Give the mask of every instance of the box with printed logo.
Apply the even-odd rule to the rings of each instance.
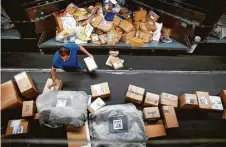
[[[146,107],[143,109],[144,119],[147,120],[156,120],[160,119],[160,113],[158,107]]]
[[[56,85],[51,87],[50,87],[52,83],[53,82],[51,78],[48,78],[44,88],[43,91],[43,93],[50,92],[48,91],[61,90],[62,89],[62,85],[63,85],[61,80],[56,79],[56,81],[55,79]]]
[[[209,97],[209,93],[208,92],[196,91],[195,93],[197,97],[199,105],[200,110],[201,109],[210,110],[212,109],[211,102]]]
[[[221,111],[223,111],[224,110],[222,102],[220,97],[218,96],[209,96],[209,98],[211,102],[212,110]]]
[[[178,96],[171,94],[170,94],[163,92],[162,94],[161,92],[160,98],[160,102],[162,105],[166,105],[171,106],[178,107]]]
[[[88,107],[89,112],[92,113],[105,106],[106,104],[101,98],[97,98],[96,100],[91,103]]]
[[[198,102],[197,98],[195,94],[188,94],[187,93],[183,94],[182,96],[180,96],[179,100],[180,104],[179,102],[179,107],[182,109],[190,109],[197,108],[198,106]]]
[[[108,82],[106,82],[102,83],[93,85],[91,85],[91,89],[92,97],[95,98],[99,97],[104,98],[106,98],[110,96],[110,91],[109,87]]]
[[[179,127],[178,121],[177,118],[174,107],[172,106],[162,106],[162,111],[164,119],[165,128],[175,128]]]
[[[146,95],[144,103],[144,106],[158,106],[160,97],[159,95],[153,93],[147,92]]]
[[[33,100],[31,101],[25,101],[23,102],[22,113],[22,117],[29,117],[34,115],[35,111],[35,104]]]
[[[16,135],[27,134],[29,131],[29,124],[28,120],[23,119],[20,119],[16,120],[9,120],[7,128],[6,133],[5,135],[7,136]]]
[[[133,85],[129,85],[128,92],[127,90],[126,96],[126,100],[130,102],[140,104],[142,103],[145,90],[144,88],[138,87]]]

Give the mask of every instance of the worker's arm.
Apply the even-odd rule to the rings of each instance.
[[[56,81],[56,67],[55,69],[52,65],[51,72],[51,77],[53,81],[51,85],[49,87],[50,89],[53,85],[54,87],[56,84],[55,79]]]
[[[90,57],[92,57],[92,53],[91,55],[84,47],[79,45],[79,50],[83,52],[85,54]]]

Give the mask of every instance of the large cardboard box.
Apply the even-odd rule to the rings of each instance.
[[[156,120],[160,119],[160,113],[158,107],[146,107],[143,109],[144,119],[147,120]]]
[[[134,21],[140,21],[145,18],[146,18],[147,14],[147,11],[144,9],[140,10],[134,11],[134,18],[133,16]]]
[[[221,118],[226,120],[226,109],[225,109],[222,116],[223,117]]]
[[[145,127],[148,138],[152,138],[166,136],[166,132],[164,127],[163,122],[162,120],[159,120],[155,123],[145,123]]]
[[[103,17],[99,15],[96,15],[91,21],[91,25],[96,28],[102,21],[103,19]]]
[[[83,59],[85,60],[84,61],[89,71],[91,72],[97,69],[98,67],[93,57],[87,57]]]
[[[97,27],[98,29],[103,31],[107,33],[108,32],[112,29],[113,25],[113,22],[109,21],[107,21],[103,20]]]
[[[182,96],[180,96],[179,100],[180,104],[179,102],[179,107],[183,109],[191,109],[196,108],[198,107],[198,103],[197,96],[194,94],[188,94],[187,93],[183,94]]]
[[[88,123],[86,122],[84,126],[80,127],[76,127],[78,128],[71,126],[67,126],[67,133],[68,147],[83,147],[81,146],[91,147],[90,143],[86,142],[89,141],[90,141],[90,136],[89,132]]]
[[[138,87],[133,85],[129,85],[128,92],[127,90],[126,96],[126,100],[130,102],[135,103],[141,104],[142,103],[145,90],[144,88]]]
[[[199,108],[202,109],[211,110],[212,109],[211,102],[209,97],[209,93],[208,92],[196,91],[195,93],[197,97],[199,105]]]
[[[222,100],[224,107],[226,107],[226,90],[223,90],[220,92],[220,96]]]
[[[130,40],[130,44],[133,46],[138,47],[142,47],[144,43],[144,41],[142,39],[134,37],[133,36]]]
[[[31,101],[25,101],[23,102],[22,113],[22,117],[29,117],[34,115],[35,111],[35,103],[32,99]]]
[[[176,114],[173,106],[162,106],[162,111],[164,119],[165,128],[175,128],[179,127],[179,126]]]
[[[55,79],[56,85],[51,87],[48,86],[52,86],[51,85],[53,82],[51,78],[48,78],[44,88],[43,91],[43,93],[50,92],[48,91],[61,90],[62,88],[62,86],[63,84],[61,80]]]
[[[108,82],[106,82],[102,83],[93,85],[91,85],[91,89],[92,97],[95,98],[99,97],[104,98],[106,98],[110,96],[110,91],[109,87]]]
[[[158,106],[160,97],[159,95],[153,93],[147,92],[146,95],[144,103],[144,106]]]
[[[106,104],[101,98],[97,98],[96,100],[91,103],[88,107],[89,112],[92,113],[105,106]]]
[[[15,79],[20,91],[23,96],[29,99],[30,99],[34,98],[38,96],[38,92],[31,78],[26,72],[21,72],[23,73],[20,73],[14,76]]]
[[[18,93],[18,91],[16,87],[15,82],[14,82],[11,80],[1,84],[1,110],[3,110],[16,107],[22,106],[23,101],[22,100],[19,96]]]
[[[220,97],[218,96],[209,96],[211,102],[212,110],[221,111],[223,111],[224,110],[222,102]]]
[[[6,133],[5,135],[7,136],[16,135],[23,134],[27,134],[29,131],[29,124],[28,120],[23,119],[19,119],[17,120],[9,120],[7,128]]]
[[[115,57],[111,57],[110,61],[114,69],[120,69],[124,68],[123,64],[120,59],[121,58]]]
[[[120,23],[119,27],[125,31],[127,33],[128,33],[134,29],[134,26],[129,22],[125,20],[122,20]]]
[[[160,98],[160,102],[162,105],[166,105],[171,106],[178,107],[178,96],[171,94],[170,94],[163,92],[162,94],[161,92]]]
[[[67,7],[65,11],[66,12],[72,15],[73,15],[78,8],[78,6],[74,5],[76,4],[70,3]]]

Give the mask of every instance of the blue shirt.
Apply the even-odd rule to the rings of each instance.
[[[81,66],[79,62],[77,57],[77,53],[79,48],[77,44],[68,44],[63,47],[66,48],[70,50],[70,56],[68,60],[64,61],[62,59],[59,54],[59,51],[58,51],[54,54],[53,61],[53,66],[54,68],[69,69],[76,69],[81,68]]]

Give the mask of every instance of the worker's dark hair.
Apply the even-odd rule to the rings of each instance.
[[[63,56],[67,55],[69,56],[70,54],[70,50],[67,48],[62,47],[59,49],[59,53],[61,57],[65,57]]]

